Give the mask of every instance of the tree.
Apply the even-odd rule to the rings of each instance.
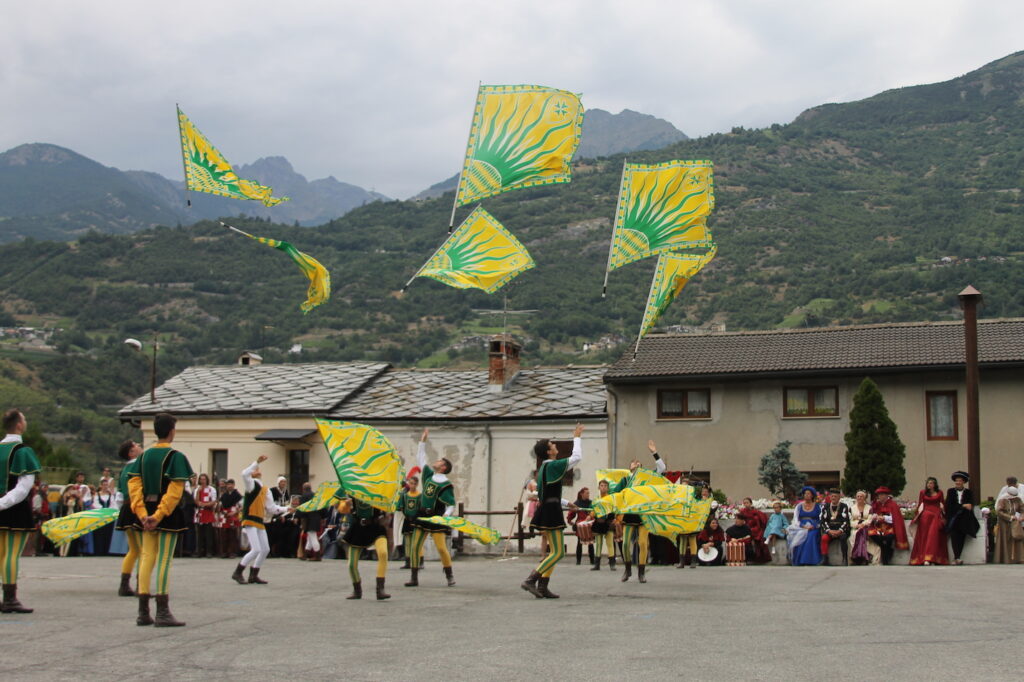
[[[853,399],[853,407],[850,413],[850,430],[845,434],[846,456],[842,487],[844,493],[851,496],[861,489],[871,492],[880,486],[888,486],[896,496],[902,492],[906,484],[906,474],[904,466],[905,446],[899,438],[896,426],[889,415],[882,395],[876,384],[869,378],[864,378]]]
[[[799,471],[792,462],[789,448],[792,441],[784,441],[779,443],[768,453],[762,457],[758,470],[758,483],[769,489],[773,495],[780,495],[790,499],[796,497],[796,491],[806,482],[806,475]]]

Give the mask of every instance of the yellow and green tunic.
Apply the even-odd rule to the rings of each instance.
[[[422,519],[433,516],[445,514],[446,509],[455,505],[454,487],[448,479],[441,482],[433,480],[435,472],[429,465],[424,465],[422,471],[422,478],[423,482],[422,491],[418,497],[419,505],[416,520],[412,522],[414,526],[431,533],[443,533],[447,535],[451,535],[451,528],[428,522]]]
[[[264,521],[266,508],[266,494],[260,481],[253,479],[253,489],[245,494],[243,498],[243,506],[241,526],[245,527],[249,526],[265,530],[265,525]]]
[[[40,470],[40,463],[32,448],[11,437],[11,441],[0,443],[0,497],[6,495],[16,487],[19,477],[38,474]],[[34,523],[31,510],[31,495],[26,495],[25,498],[0,512],[0,531],[27,532],[34,530]]]
[[[400,494],[398,510],[403,514],[403,522],[401,531],[402,535],[406,535],[411,534],[416,520],[419,514],[420,502],[420,495],[419,491],[414,493],[410,491],[406,490]]]

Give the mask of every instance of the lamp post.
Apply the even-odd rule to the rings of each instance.
[[[977,305],[983,301],[982,293],[969,284],[958,296],[964,315],[965,358],[966,372],[966,416],[967,438],[967,466],[972,488],[981,500],[979,401],[979,379],[977,333]]]
[[[155,404],[156,370],[157,353],[159,345],[155,339],[152,344],[152,351],[150,373],[151,384],[150,389],[150,401]],[[126,338],[123,343],[133,348],[137,351],[142,352],[143,344],[139,340],[132,338]]]

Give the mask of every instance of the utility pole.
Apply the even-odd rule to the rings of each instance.
[[[979,379],[977,333],[977,305],[983,301],[982,293],[969,284],[958,296],[964,315],[965,358],[966,372],[966,416],[967,438],[967,468],[972,489],[976,492],[979,500],[983,498],[980,474],[980,436],[979,413]]]

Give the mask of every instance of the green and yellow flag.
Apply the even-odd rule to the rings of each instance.
[[[470,522],[461,517],[436,516],[420,518],[427,522],[449,527],[469,536],[487,545],[495,545],[499,543],[501,539],[501,534],[497,530]]]
[[[341,492],[381,510],[391,512],[396,510],[404,474],[402,463],[393,446],[382,433],[372,427],[356,423],[316,418],[315,420],[337,474]]]
[[[652,165],[638,164],[625,164],[620,188],[608,264],[609,271],[646,257],[668,251],[710,246],[711,238],[706,225],[706,218],[714,207],[713,168],[710,160],[674,161]]]
[[[636,473],[633,479],[634,485],[648,485],[652,486],[661,485],[668,485],[672,482],[667,478],[649,469],[641,467],[637,469]],[[624,478],[628,478],[631,474],[630,469],[598,469],[596,473],[598,484],[603,480],[612,485],[619,483]]]
[[[312,498],[298,507],[296,511],[303,512],[309,512],[318,511],[327,507],[332,503],[333,499],[340,488],[340,483],[337,481],[326,481],[319,485]]]
[[[456,288],[478,288],[492,294],[520,273],[534,267],[535,263],[525,247],[505,228],[484,209],[477,207],[449,237],[434,255],[419,271],[416,276],[431,278]]]
[[[41,524],[41,532],[52,542],[58,546],[66,544],[84,535],[115,521],[119,513],[119,509],[107,508],[98,508],[75,513],[67,516],[51,519]]]
[[[675,253],[664,253],[660,255],[647,302],[639,336],[643,337],[657,321],[663,312],[679,294],[685,286],[716,254],[717,247],[713,245],[705,254]]]
[[[646,514],[641,517],[644,526],[652,533],[675,541],[678,535],[694,534],[700,532],[705,526],[711,507],[711,499],[702,501],[696,500],[693,505],[685,514]]]
[[[570,162],[578,146],[582,129],[583,107],[578,95],[567,91],[532,85],[481,86],[478,92],[465,159],[456,196],[456,205],[465,205],[513,189],[571,181]]]
[[[194,125],[179,108],[177,110],[187,188],[194,191],[203,192],[236,199],[261,201],[265,205],[270,207],[289,199],[286,197],[272,197],[272,188],[238,177],[230,164],[222,155]]]
[[[670,484],[666,485],[638,485],[619,492],[599,498],[592,503],[591,511],[599,518],[611,514],[647,514],[652,513],[679,516],[689,515],[696,501],[693,487],[688,485]]]
[[[277,249],[289,255],[309,281],[306,300],[300,304],[300,309],[305,313],[324,303],[329,299],[331,292],[331,280],[329,271],[318,261],[310,256],[296,249],[291,243],[268,238],[258,237],[220,221],[223,227],[261,243]]]

